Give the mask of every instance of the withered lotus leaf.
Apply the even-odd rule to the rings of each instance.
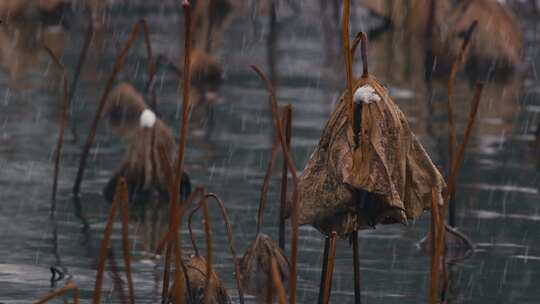
[[[208,276],[206,272],[206,260],[201,256],[193,256],[185,266],[187,274],[188,281],[186,285],[190,290],[185,289],[184,302],[186,303],[201,304],[205,303],[218,304],[229,304],[231,302],[226,289],[223,283],[215,271],[212,270],[210,278],[211,280],[206,294],[208,295],[210,301],[205,301],[204,297],[205,293],[206,283]],[[189,299],[190,295],[192,299]]]
[[[111,200],[118,177],[124,177],[128,183],[130,195],[134,201],[144,201],[156,191],[165,201],[168,194],[166,179],[159,156],[158,148],[162,146],[170,161],[174,161],[175,142],[173,134],[169,127],[160,119],[154,116],[150,127],[142,124],[141,117],[143,113],[151,112],[145,102],[144,98],[131,84],[121,83],[112,91],[105,108],[105,115],[113,132],[123,139],[128,144],[126,154],[120,166],[104,189],[104,194],[107,199]],[[189,178],[185,173],[182,178],[182,187],[189,189]]]
[[[275,296],[273,292],[272,269],[272,258],[274,258],[278,267],[279,272],[283,285],[289,278],[289,274],[290,266],[287,258],[283,252],[271,237],[260,232],[253,243],[249,246],[241,260],[241,270],[242,278],[241,282],[246,292],[257,296],[260,301],[268,300],[268,296],[272,301]]]
[[[419,216],[423,210],[430,208],[431,188],[436,188],[440,195],[445,185],[443,178],[416,137],[411,131],[404,115],[388,94],[387,90],[372,76],[357,80],[353,87],[353,93],[363,86],[370,86],[379,97],[375,102],[362,101],[361,122],[359,146],[355,147],[354,132],[349,119],[350,107],[342,95],[324,129],[319,143],[309,160],[300,179],[299,186],[300,193],[299,224],[310,224],[327,235],[334,229],[339,235],[344,236],[355,230],[381,224],[404,223]]]

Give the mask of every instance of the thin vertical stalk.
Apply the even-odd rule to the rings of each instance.
[[[97,304],[101,303],[101,292],[106,259],[111,236],[112,232],[113,224],[116,215],[118,203],[122,196],[122,189],[127,187],[125,180],[122,178],[120,178],[117,183],[116,190],[110,210],[104,232],[103,238],[101,242],[98,261],[95,283],[93,299],[93,303]]]
[[[279,236],[278,241],[279,247],[283,250],[285,250],[285,228],[286,222],[285,218],[286,216],[287,196],[288,174],[288,169],[287,164],[284,160],[282,170],[281,185],[280,202],[279,225]],[[285,127],[286,145],[285,149],[289,150],[291,145],[292,129],[292,107],[289,103],[285,108]]]
[[[191,77],[191,41],[192,31],[190,6],[189,1],[183,0],[182,4],[185,18],[185,37],[184,52],[183,91],[182,114],[182,119],[180,139],[178,153],[178,157],[176,161],[175,189],[173,197],[173,202],[177,204],[179,196],[179,191],[183,170],[184,162],[185,148],[187,140],[187,135],[189,123],[189,113],[190,103],[189,96]]]
[[[120,303],[128,303],[128,301],[125,294],[124,287],[124,283],[121,276],[119,272],[118,266],[115,257],[114,252],[112,249],[108,251],[108,258],[109,270],[110,276],[113,282],[113,287],[115,291],[116,291],[118,295],[118,299]]]
[[[60,170],[60,162],[62,154],[62,148],[63,146],[65,129],[68,123],[69,117],[69,101],[68,82],[68,78],[66,70],[64,66],[59,59],[54,53],[48,46],[44,46],[47,52],[52,59],[56,66],[60,68],[62,72],[63,90],[63,100],[62,113],[60,122],[59,127],[59,133],[57,142],[54,154],[54,167],[53,180],[51,200],[51,214],[54,214],[56,209],[56,197],[58,181],[58,178]]]
[[[475,91],[472,103],[467,126],[459,147],[458,148],[456,156],[453,162],[447,184],[447,188],[444,194],[442,211],[441,212],[441,223],[446,218],[450,200],[455,192],[457,178],[464,156],[465,150],[469,140],[476,118],[483,89],[483,84],[478,82],[475,87]],[[437,241],[442,256],[445,251],[445,238],[446,240],[445,231],[446,233],[445,225],[440,225],[440,234]],[[443,275],[446,280],[448,274],[445,272]],[[446,289],[441,292],[444,296],[446,293]],[[448,283],[446,281],[444,288],[448,287]],[[446,268],[442,269],[446,271]]]
[[[213,257],[212,242],[211,225],[206,196],[203,196],[202,203],[201,201],[203,211],[204,221],[204,228],[206,239],[206,251],[207,249],[206,256],[207,254],[206,261],[206,273],[207,277],[205,285],[204,294],[204,304],[209,304],[210,302],[209,291],[210,289],[213,271],[212,269]]]
[[[176,235],[177,229],[180,225],[180,218],[174,216],[178,207],[180,199],[180,188],[183,171],[185,150],[189,121],[189,94],[191,78],[191,74],[190,70],[191,66],[191,43],[192,29],[190,4],[188,0],[183,0],[182,4],[184,15],[184,26],[185,30],[184,53],[183,90],[182,115],[182,120],[179,145],[178,150],[178,156],[176,161],[175,172],[173,187],[173,192],[169,194],[171,198],[170,209],[170,228],[175,227],[174,232]],[[177,260],[181,258],[181,243],[176,245],[175,255],[176,263],[177,265],[181,262]],[[178,270],[174,282],[181,282],[181,275]],[[179,292],[176,292],[176,303],[180,303],[181,300]],[[184,288],[183,284],[178,284],[176,288]]]
[[[360,267],[359,254],[359,250],[358,231],[354,230],[351,235],[352,246],[353,252],[353,256],[354,278],[354,288],[355,300],[355,304],[360,304],[361,302],[360,276]]]
[[[129,300],[129,304],[134,304],[135,302],[134,288],[133,284],[131,268],[131,263],[129,249],[129,196],[127,186],[125,182],[122,182],[118,185],[120,188],[119,198],[121,202],[122,212],[122,246],[124,263],[128,286]]]
[[[170,278],[170,263],[172,252],[172,246],[167,246],[165,256],[165,261],[163,273],[162,294],[162,303],[164,303],[168,297],[169,292]]]
[[[328,263],[330,244],[330,239],[327,235],[325,238],[325,244],[323,254],[323,263],[322,267],[321,274],[319,289],[318,304],[322,304],[323,303],[325,280],[328,267]]]
[[[329,304],[330,293],[332,285],[332,281],[333,271],[335,259],[337,240],[337,235],[334,230],[329,237],[329,247],[328,266],[325,276],[323,292],[323,304]]]
[[[270,78],[274,87],[276,87],[278,82],[277,67],[277,51],[278,25],[277,21],[275,0],[270,0],[269,29],[270,27],[269,33],[267,38],[268,60],[269,70],[270,74]]]
[[[438,193],[437,193],[436,189],[432,189],[431,210],[431,220],[430,224],[431,238],[431,265],[430,288],[430,303],[434,304],[438,303],[437,298],[439,287],[439,282],[438,284],[439,277],[441,258],[438,254],[439,254],[439,244],[438,240],[440,232],[439,226],[441,225],[440,221],[439,206],[439,202],[437,202]]]
[[[269,190],[269,187],[272,174],[273,173],[277,157],[277,154],[281,148],[279,144],[279,138],[277,134],[272,145],[270,161],[269,161],[263,182],[259,203],[256,231],[257,235],[261,232],[263,223],[264,215],[264,211],[266,207],[267,199],[267,194]],[[282,123],[286,124],[286,116],[285,118],[286,113],[284,112],[282,115]]]
[[[457,151],[456,158],[454,159],[448,180],[448,188],[445,194],[444,205],[447,206],[449,200],[453,193],[454,193],[457,179],[457,176],[464,157],[465,150],[469,140],[476,118],[483,89],[483,83],[477,83],[475,87],[475,91],[472,103],[467,126],[459,147]]]
[[[286,145],[286,140],[282,125],[279,117],[277,99],[274,89],[270,81],[260,69],[256,65],[251,65],[251,68],[265,81],[270,97],[270,102],[274,123],[278,133],[285,160],[292,176],[294,188],[293,189],[293,200],[291,216],[292,237],[291,238],[291,249],[290,292],[290,304],[296,304],[296,294],[297,268],[296,261],[297,263],[298,227],[298,206],[299,202],[298,183],[299,180],[296,171],[297,171],[293,159],[289,150],[285,149]]]
[[[87,30],[83,44],[82,50],[77,63],[76,67],[74,71],[72,82],[70,86],[69,93],[69,102],[74,114],[75,107],[71,106],[77,87],[78,81],[88,53],[89,48],[91,44],[94,33],[93,21],[91,15],[89,14]],[[71,116],[71,125],[72,135],[75,141],[78,139],[75,121],[73,113]]]
[[[466,51],[473,33],[478,23],[477,21],[474,21],[466,31],[462,46],[457,56],[452,65],[447,85],[448,97],[447,106],[449,129],[448,158],[448,172],[450,172],[454,159],[457,139],[453,104],[454,86],[455,80],[459,66],[462,64],[464,57]],[[449,222],[452,227],[455,226],[455,203],[450,208],[450,213]]]
[[[151,42],[149,29],[147,21],[144,19],[142,19],[138,22],[141,24],[143,31],[147,54],[148,64],[148,81],[145,90],[150,94],[151,100],[151,106],[153,111],[157,113],[158,112],[157,105],[157,100],[153,84],[155,78],[156,72],[156,61],[154,60]]]
[[[355,119],[354,107],[353,100],[353,85],[352,62],[352,58],[350,46],[349,30],[350,20],[350,0],[344,0],[343,4],[342,29],[342,38],[343,50],[345,65],[347,88],[345,96],[346,103],[349,105],[349,121],[352,126]],[[357,135],[355,133],[355,138]]]
[[[286,297],[284,288],[281,279],[278,268],[277,263],[274,257],[272,257],[271,264],[272,279],[274,284],[274,286],[277,292],[278,300],[279,304],[286,304]]]
[[[185,293],[184,291],[186,287],[186,279],[185,281],[186,276],[185,269],[182,265],[183,261],[182,260],[182,248],[180,238],[176,235],[173,240],[172,244],[174,256],[174,262],[175,268],[173,284],[174,288],[172,292],[173,294],[174,303],[184,303],[184,297]]]
[[[263,182],[259,203],[256,230],[256,235],[260,234],[262,228],[264,215],[264,210],[266,205],[267,199],[267,194],[269,189],[270,181],[280,147],[279,144],[279,140],[276,138],[273,143],[272,146],[270,159],[267,168]]]

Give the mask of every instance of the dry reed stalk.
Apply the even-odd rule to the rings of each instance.
[[[292,176],[294,188],[293,189],[293,200],[291,216],[292,237],[291,238],[291,259],[290,261],[291,265],[290,278],[291,276],[290,285],[290,304],[296,304],[296,284],[297,268],[296,263],[297,259],[298,227],[298,205],[299,201],[298,184],[299,180],[296,172],[296,168],[290,152],[287,148],[286,140],[281,121],[279,117],[277,99],[275,92],[270,80],[265,75],[257,66],[251,64],[251,67],[266,84],[270,97],[270,102],[274,123],[278,133],[285,160]]]
[[[76,177],[73,189],[73,195],[78,196],[80,191],[80,187],[83,178],[89,151],[94,142],[98,125],[103,113],[109,94],[113,87],[117,75],[123,67],[129,51],[140,31],[141,26],[144,27],[146,21],[142,20],[135,25],[133,29],[118,55],[116,58],[111,74],[108,79],[96,111],[93,121],[92,120],[90,131],[87,138],[80,158],[78,171]]]
[[[73,302],[74,304],[78,304],[80,300],[79,292],[77,286],[72,282],[68,282],[66,285],[49,293],[33,303],[34,304],[42,304],[48,302],[53,299],[63,295],[69,291],[73,291]]]
[[[286,304],[286,296],[283,284],[282,283],[277,264],[275,258],[272,258],[272,268],[271,266],[272,274],[272,278],[277,295],[279,304]]]
[[[51,200],[51,208],[50,213],[54,215],[56,208],[56,197],[58,181],[58,178],[60,170],[60,163],[64,138],[65,129],[68,123],[69,117],[69,103],[68,80],[67,72],[64,66],[59,59],[54,53],[48,46],[44,45],[45,49],[57,67],[62,70],[63,88],[63,101],[62,112],[59,129],[59,133],[57,142],[54,154],[54,167],[53,180]]]
[[[322,297],[323,301],[323,304],[329,304],[330,292],[332,285],[332,280],[335,258],[337,242],[337,235],[334,230],[329,237],[329,254],[328,259],[327,270],[325,274],[324,284]]]
[[[285,250],[285,228],[287,199],[288,171],[287,162],[284,161],[282,169],[280,201],[279,226],[278,242],[279,246],[282,250]],[[292,107],[289,103],[285,108],[285,127],[286,145],[285,149],[289,150],[291,145],[292,129]]]

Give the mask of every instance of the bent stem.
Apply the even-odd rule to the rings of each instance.
[[[243,288],[241,284],[241,280],[240,261],[237,256],[237,255],[233,240],[232,226],[231,226],[229,218],[228,213],[222,200],[217,194],[213,193],[207,193],[203,195],[206,198],[213,198],[218,205],[220,209],[221,214],[226,226],[227,235],[229,246],[235,269],[235,276],[237,288],[238,290],[240,303],[243,304],[244,302],[244,295]],[[189,216],[188,228],[190,232],[191,241],[195,252],[195,256],[200,256],[199,251],[193,236],[192,229],[192,217],[202,206],[203,201],[201,201],[191,212]]]
[[[293,200],[291,216],[292,237],[291,238],[291,269],[290,274],[291,278],[290,283],[290,303],[292,304],[296,303],[296,279],[297,273],[296,264],[298,247],[297,249],[298,237],[298,205],[299,201],[298,184],[299,180],[296,172],[296,168],[290,152],[287,148],[286,140],[281,122],[279,118],[277,99],[274,89],[271,82],[257,66],[251,64],[251,67],[266,84],[270,97],[270,103],[272,111],[272,115],[279,137],[283,153],[289,169],[291,173],[293,181]]]
[[[60,168],[60,163],[64,138],[65,129],[68,123],[69,117],[69,110],[70,106],[69,104],[68,79],[67,72],[64,65],[60,61],[59,59],[49,47],[45,45],[44,47],[47,52],[52,59],[56,66],[62,71],[63,87],[63,101],[62,114],[60,122],[58,138],[54,154],[54,167],[53,180],[51,200],[51,208],[50,213],[54,215],[56,208],[56,195],[57,191],[58,179]]]
[[[353,63],[354,61],[354,56],[357,48],[360,43],[361,43],[361,56],[363,67],[363,71],[362,78],[366,78],[369,74],[368,63],[367,58],[369,57],[367,56],[368,40],[367,35],[363,32],[358,32],[353,42],[353,45],[350,52],[351,52],[351,58]]]
[[[234,245],[233,238],[232,227],[230,223],[229,217],[224,204],[220,197],[214,193],[207,193],[205,196],[208,198],[213,198],[219,206],[221,213],[226,225],[227,235],[230,250],[233,261],[235,268],[235,275],[237,287],[239,295],[240,303],[244,304],[244,294],[240,279],[241,274],[240,269],[240,261],[237,256],[236,250]]]
[[[66,285],[49,293],[33,303],[34,304],[42,304],[48,302],[53,299],[63,295],[70,291],[74,292],[73,293],[74,304],[78,304],[80,300],[79,292],[77,286],[72,282],[68,282]]]
[[[194,253],[195,257],[200,257],[200,252],[196,243],[193,232],[192,226],[192,222],[194,214],[202,207],[203,199],[203,197],[201,197],[201,201],[199,203],[190,213],[188,217],[188,228],[190,239]]]

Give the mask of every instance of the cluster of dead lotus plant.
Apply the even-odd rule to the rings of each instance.
[[[368,70],[366,34],[358,33],[351,47],[349,31],[350,0],[344,0],[342,31],[347,87],[324,129],[319,143],[300,177],[297,172],[290,150],[292,109],[290,105],[280,111],[272,81],[256,66],[251,67],[266,83],[276,134],[260,197],[256,237],[240,259],[237,255],[225,205],[217,194],[207,192],[199,186],[187,197],[182,197],[180,191],[184,169],[184,159],[187,140],[190,103],[191,65],[191,17],[189,1],[184,0],[185,31],[182,116],[178,149],[175,159],[164,145],[155,142],[155,132],[151,134],[150,155],[151,168],[159,168],[170,209],[169,227],[157,246],[156,254],[164,256],[162,303],[230,303],[230,296],[212,265],[213,259],[211,225],[209,214],[209,199],[216,202],[224,220],[234,266],[239,302],[244,304],[244,292],[256,295],[260,302],[296,303],[297,253],[298,249],[299,225],[312,225],[326,236],[325,254],[319,299],[320,303],[329,303],[337,237],[348,237],[352,243],[355,286],[355,303],[360,303],[360,287],[358,231],[379,224],[404,223],[419,216],[425,210],[431,210],[431,282],[430,303],[437,303],[440,293],[443,301],[449,285],[446,264],[445,243],[448,233],[454,233],[445,223],[450,199],[455,192],[458,173],[475,119],[483,86],[478,83],[471,107],[470,118],[459,147],[457,147],[452,104],[453,82],[477,23],[471,25],[460,53],[453,66],[448,85],[448,110],[451,134],[449,144],[451,164],[446,182],[410,128],[404,115],[392,99],[385,88]],[[128,218],[130,202],[130,183],[120,174],[115,182],[113,199],[101,244],[94,290],[93,303],[100,303],[106,259],[111,237],[113,223],[119,210],[122,218],[122,244],[129,303],[135,303],[134,286],[131,273],[128,230]],[[146,22],[137,23],[118,56],[102,96],[80,159],[80,165],[73,191],[78,196],[85,168],[87,156],[95,138],[98,123],[107,110],[107,101],[130,48],[142,30],[144,34],[149,60],[147,89],[151,90],[155,74],[155,66]],[[284,160],[281,185],[280,240],[276,242],[261,231],[270,179],[280,149]],[[56,152],[51,212],[55,210],[54,205],[64,131],[68,122],[70,98],[67,75],[64,71],[64,103]],[[201,254],[192,235],[192,219],[198,210],[202,210],[206,244],[206,257]],[[195,254],[185,262],[179,232],[184,216],[198,200],[188,217],[188,225]],[[72,291],[75,304],[79,302],[79,292],[74,283],[70,282],[35,302],[42,303]],[[364,72],[356,79],[352,70],[354,54],[360,44]],[[285,215],[291,218],[290,259],[285,254]],[[287,186],[289,173],[292,178],[292,199],[287,203]],[[50,52],[56,64],[63,68],[62,63]],[[152,108],[157,108],[156,98],[152,98]],[[288,302],[286,292],[284,283],[288,283]]]
[[[183,84],[182,122],[179,147],[175,163],[171,164],[171,155],[167,151],[170,145],[160,144],[156,137],[156,130],[151,135],[150,162],[154,163],[151,170],[158,168],[154,162],[159,163],[165,186],[169,193],[170,209],[169,229],[160,242],[156,250],[157,255],[164,253],[165,259],[163,277],[162,302],[170,303],[229,303],[230,299],[218,275],[212,268],[212,254],[210,226],[207,201],[212,198],[218,203],[226,224],[227,232],[234,263],[240,302],[244,303],[243,286],[253,293],[258,294],[260,284],[267,286],[264,297],[271,300],[277,296],[281,301],[284,297],[284,289],[281,284],[289,275],[289,263],[282,250],[266,235],[258,233],[256,239],[241,259],[237,258],[232,238],[232,232],[225,207],[222,201],[216,194],[208,193],[202,188],[196,188],[186,200],[182,198],[179,191],[183,173],[185,149],[187,138],[190,105],[189,92],[191,81],[191,15],[189,1],[182,1],[185,15],[185,51],[182,75]],[[129,50],[141,31],[143,31],[147,48],[149,62],[147,90],[151,90],[156,70],[146,22],[142,20],[136,24],[118,56],[101,98],[81,155],[80,164],[73,190],[74,195],[78,195],[86,166],[87,157],[95,139],[97,127],[102,117],[121,105],[128,94],[130,100],[137,100],[130,107],[140,113],[147,107],[129,85],[120,85],[113,91],[116,76],[122,68]],[[131,276],[128,230],[129,206],[132,190],[129,182],[122,173],[112,179],[115,185],[108,190],[114,189],[114,195],[101,246],[94,290],[93,303],[100,303],[103,277],[114,219],[120,204],[122,212],[122,243],[130,303],[135,303],[133,282]],[[207,258],[201,255],[192,237],[195,254],[187,263],[183,260],[182,248],[178,232],[181,225],[183,216],[199,195],[201,199],[189,216],[189,226],[191,231],[191,218],[196,211],[202,208],[204,216],[207,251]],[[51,51],[47,49],[54,61],[64,72],[64,102],[59,136],[55,154],[51,212],[55,213],[57,185],[64,135],[68,120],[70,101],[73,91],[69,91],[67,73],[61,62]],[[35,303],[43,303],[73,290],[74,303],[79,303],[79,291],[73,282],[69,282],[63,287],[52,292]],[[85,43],[85,48],[81,55],[72,87],[76,87],[76,80],[84,62],[89,43]],[[285,139],[279,118],[277,124],[280,143],[284,144]],[[261,221],[265,197],[267,191],[263,191],[261,202]],[[91,24],[85,41],[90,42],[92,35],[92,28]],[[278,111],[274,96],[273,100],[273,115]],[[287,127],[290,133],[290,106],[287,111],[289,119]],[[153,110],[157,107],[155,96],[152,101]],[[293,164],[289,155],[288,164]],[[277,283],[278,288],[269,288]],[[275,162],[275,151],[271,167]],[[265,182],[267,186],[270,175]]]

